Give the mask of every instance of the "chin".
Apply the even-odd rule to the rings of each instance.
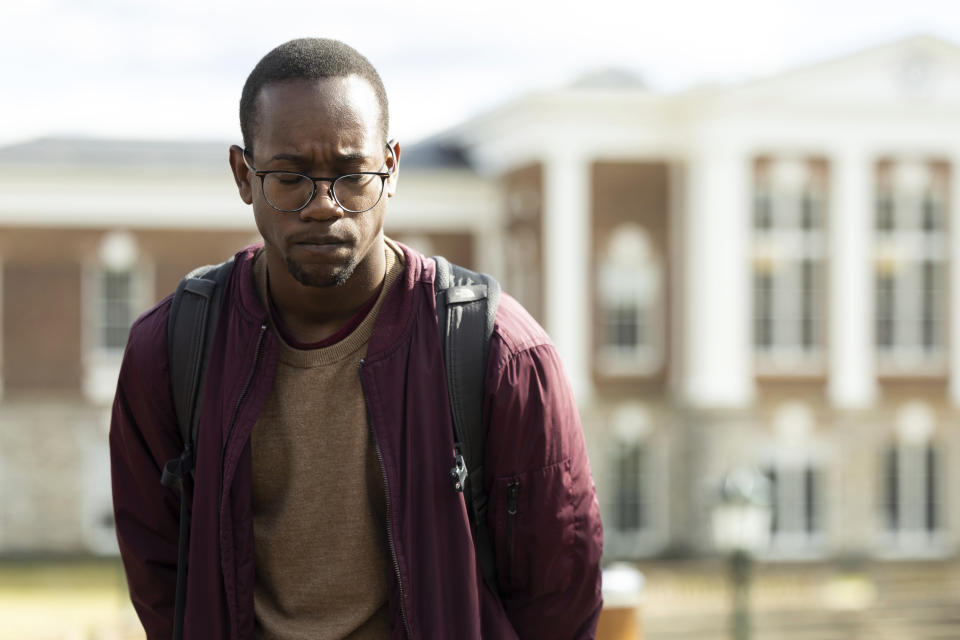
[[[352,275],[357,265],[355,261],[351,261],[346,264],[335,267],[331,270],[317,265],[303,265],[287,258],[286,263],[290,275],[303,286],[320,288],[327,287],[337,287],[346,283]]]

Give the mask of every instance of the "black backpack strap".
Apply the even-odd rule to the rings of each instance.
[[[455,458],[451,476],[456,490],[464,493],[472,525],[477,556],[485,581],[495,595],[499,593],[491,538],[487,524],[488,500],[483,483],[484,434],[482,416],[487,358],[499,299],[500,285],[494,278],[451,264],[442,257],[436,256],[435,296],[447,378],[448,393],[454,429]]]
[[[201,392],[205,376],[209,351],[216,329],[224,288],[233,266],[233,257],[223,263],[201,267],[191,272],[180,281],[173,298],[167,322],[168,356],[172,396],[179,429],[184,446],[184,452],[179,459],[167,463],[161,480],[164,486],[174,487],[193,472],[193,455],[195,448],[201,401]]]
[[[196,456],[197,433],[204,380],[210,351],[217,326],[225,285],[233,266],[233,257],[220,265],[200,267],[181,279],[173,298],[167,323],[168,357],[172,397],[183,446],[181,455],[165,464],[161,479],[163,486],[178,489],[180,494],[180,519],[173,638],[179,640],[183,637],[183,631],[190,522],[190,508],[185,483],[193,474]]]

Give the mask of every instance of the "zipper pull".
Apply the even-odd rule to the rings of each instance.
[[[519,488],[520,490],[520,481],[513,481],[508,486],[508,498],[507,511],[508,515],[513,516],[517,515]]]
[[[464,459],[457,447],[454,450],[455,455],[454,462],[454,466],[450,471],[450,475],[455,491],[459,493],[462,493],[464,489],[464,485],[468,475],[468,470]]]

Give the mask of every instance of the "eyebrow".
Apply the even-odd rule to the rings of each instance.
[[[354,162],[367,160],[368,156],[362,152],[354,152],[336,156],[336,162]],[[274,155],[270,161],[283,160],[295,162],[300,162],[304,161],[305,157],[297,154],[282,153]]]

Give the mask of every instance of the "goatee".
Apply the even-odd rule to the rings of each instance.
[[[332,274],[324,274],[312,273],[306,269],[300,264],[287,257],[286,264],[289,272],[296,281],[305,286],[321,288],[326,287],[337,287],[346,283],[352,275],[356,268],[357,262],[352,259],[349,262]]]

